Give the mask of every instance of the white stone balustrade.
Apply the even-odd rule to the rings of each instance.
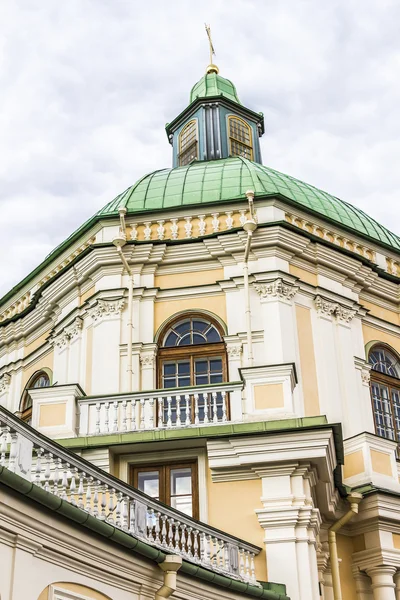
[[[258,586],[255,573],[254,558],[260,551],[258,547],[240,540],[193,519],[174,509],[170,508],[123,483],[32,429],[4,408],[0,407],[0,479],[5,470],[16,474],[64,501],[127,534],[167,553],[176,553],[188,561],[220,574]]]
[[[196,387],[156,390],[149,392],[141,392],[112,397],[80,398],[78,402],[80,415],[79,435],[97,435],[150,429],[173,428],[208,425],[242,420],[242,404],[241,391],[244,385],[239,382]]]

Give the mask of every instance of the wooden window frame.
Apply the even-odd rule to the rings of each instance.
[[[49,381],[49,386],[41,386],[44,387],[49,387],[51,384],[51,378],[47,372],[41,369],[32,375],[30,379],[26,385],[22,394],[20,405],[20,410],[19,415],[21,419],[25,422],[29,422],[32,417],[32,405],[27,408],[25,408],[26,403],[29,395],[29,390],[34,388],[35,383],[43,376],[47,377]]]
[[[179,147],[178,158],[179,166],[185,166],[198,159],[199,152],[198,137],[198,124],[197,119],[191,119],[182,129],[179,134]],[[185,131],[194,124],[195,131],[195,137],[193,142],[189,145],[182,149],[182,141]],[[192,148],[192,146],[195,150],[195,157],[188,162],[183,165],[181,161],[182,156]]]
[[[400,445],[400,429],[397,429],[396,424],[394,406],[392,396],[392,389],[396,390],[400,393],[400,378],[385,374],[377,370],[371,369],[370,374],[370,394],[375,430],[376,434],[380,437],[384,437],[377,433],[377,426],[375,416],[375,410],[372,383],[375,382],[378,384],[386,386],[389,392],[388,397],[390,404],[393,429],[397,438],[395,441]],[[400,363],[400,362],[397,352],[389,346],[385,344],[376,344],[369,349],[369,354],[374,351],[379,350],[387,351],[390,354]],[[391,438],[383,438],[387,440]]]
[[[232,143],[233,141],[240,144],[244,146],[250,150],[250,160],[254,159],[253,134],[251,126],[243,119],[239,117],[231,114],[228,118],[228,128],[229,148],[229,152],[230,156],[238,156],[238,154],[233,154]],[[236,120],[242,122],[248,130],[249,134],[249,138],[250,144],[247,144],[241,140],[235,137],[231,133],[231,121]]]
[[[171,470],[176,469],[191,467],[192,471],[192,508],[193,518],[199,520],[199,495],[198,472],[198,466],[197,461],[192,461],[173,462],[157,463],[159,462],[133,465],[130,466],[130,483],[138,490],[138,473],[143,472],[159,471],[159,493],[160,501],[168,506],[171,506],[171,487],[170,476]]]

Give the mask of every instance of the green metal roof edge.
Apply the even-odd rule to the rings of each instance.
[[[109,523],[97,519],[83,510],[63,499],[37,486],[0,465],[0,481],[8,487],[62,516],[102,536],[159,564],[165,560],[167,554],[117,528]],[[183,559],[181,572],[226,589],[252,597],[264,598],[266,600],[291,600],[288,596],[263,586],[256,587],[210,571],[203,567],[192,564]],[[285,585],[270,583],[272,587],[284,589]]]
[[[57,440],[59,444],[68,449],[89,448],[117,445],[131,443],[137,443],[199,438],[207,438],[284,432],[302,429],[331,428],[338,427],[327,422],[326,416],[301,417],[274,421],[254,421],[203,426],[175,429],[138,430],[133,432],[119,433],[71,438],[65,438]],[[340,435],[337,439],[340,446]]]

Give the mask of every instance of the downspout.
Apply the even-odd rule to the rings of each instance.
[[[155,600],[162,600],[168,598],[176,591],[177,585],[177,571],[181,568],[182,564],[182,557],[177,555],[167,555],[164,561],[158,565],[162,569],[164,573],[164,580],[163,584],[155,594]]]
[[[358,493],[354,492],[349,494],[347,498],[350,504],[350,510],[346,513],[335,523],[328,529],[328,538],[330,558],[330,563],[332,576],[333,594],[334,600],[342,600],[341,587],[340,582],[339,563],[336,539],[336,533],[358,513],[358,506],[362,499],[362,495]]]
[[[242,227],[247,233],[247,237],[245,249],[243,268],[245,301],[245,314],[246,330],[248,354],[247,361],[249,367],[253,366],[253,349],[252,340],[251,317],[250,295],[249,286],[248,260],[250,251],[253,232],[258,228],[254,218],[254,211],[253,207],[254,193],[251,189],[246,192],[249,205],[250,219],[246,220]]]
[[[116,248],[122,263],[129,276],[128,285],[128,321],[127,325],[128,329],[127,350],[127,367],[129,387],[129,391],[133,391],[133,366],[132,357],[133,335],[133,273],[122,251],[122,247],[126,244],[125,221],[126,208],[119,208],[120,222],[120,229],[118,235],[112,240]]]

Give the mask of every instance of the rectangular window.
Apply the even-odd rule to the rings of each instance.
[[[186,463],[160,465],[156,464],[131,468],[131,481],[136,488],[155,499],[163,502],[191,517],[198,518],[198,493],[197,462],[184,462]]]

